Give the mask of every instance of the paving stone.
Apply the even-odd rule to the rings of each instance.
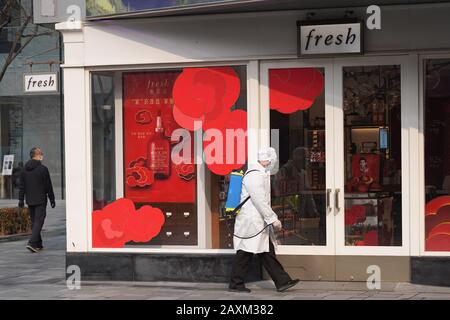
[[[431,300],[429,299],[436,300],[450,300],[450,295],[446,294],[437,294],[429,293],[425,293],[423,294],[419,294],[418,293],[417,298],[421,298],[427,300]]]
[[[403,300],[399,297],[401,296],[367,296],[369,297],[365,297],[364,300]]]
[[[318,298],[314,296],[308,297],[304,296],[306,297],[296,297],[291,300],[319,300]]]
[[[65,231],[64,206],[57,206],[57,210],[48,215],[44,236],[45,251],[32,255],[25,247],[27,239],[23,239],[10,242],[0,242],[0,299],[39,299],[43,300],[52,299],[65,299],[69,300],[90,299],[106,299],[113,300],[120,299],[141,300],[165,299],[176,300],[180,299],[199,300],[211,299],[224,300],[256,300],[260,299],[271,300],[305,300],[332,299],[337,300],[360,299],[411,299],[415,300],[430,299],[443,299],[450,300],[450,288],[418,285],[406,283],[382,283],[381,290],[372,291],[368,289],[365,283],[357,282],[323,282],[302,281],[295,287],[284,293],[276,293],[273,282],[268,280],[251,283],[247,285],[252,290],[252,294],[238,293],[231,293],[227,291],[227,284],[214,283],[142,282],[81,282],[81,290],[69,290],[66,285],[65,278]]]
[[[351,295],[346,295],[342,294],[338,295],[332,294],[333,295],[328,295],[322,298],[324,300],[348,300],[353,297],[355,296]]]

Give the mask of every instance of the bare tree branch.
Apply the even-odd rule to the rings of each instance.
[[[10,16],[10,12],[13,5],[15,1],[13,0],[7,0],[3,7],[1,8],[0,9],[0,19],[2,19],[6,18]]]
[[[2,29],[6,27],[10,22],[11,21],[6,20],[1,23],[0,24],[0,32],[2,32]]]
[[[0,10],[0,32],[9,26],[13,20],[14,9],[19,12],[18,22],[19,26],[14,28],[14,37],[10,47],[9,53],[7,53],[2,65],[0,63],[0,83],[5,75],[8,68],[19,54],[36,38],[43,36],[49,36],[53,34],[53,32],[39,32],[39,26],[35,24],[31,33],[27,32],[27,29],[32,22],[32,16],[25,8],[20,0],[7,0]]]

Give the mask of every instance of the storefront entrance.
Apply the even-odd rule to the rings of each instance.
[[[362,52],[351,56],[323,47],[328,54],[320,57],[301,49],[302,40],[308,41],[308,27],[320,26],[325,41],[334,27],[323,25],[323,19],[340,19],[352,12],[355,19],[365,22],[368,17],[363,7],[316,9],[314,19],[308,10],[279,10],[271,12],[178,17],[176,23],[170,19],[108,19],[108,23],[92,18],[78,30],[63,22],[56,27],[64,34],[64,78],[65,128],[65,160],[67,188],[67,264],[81,266],[85,277],[140,281],[227,281],[234,256],[232,221],[225,212],[231,171],[256,162],[258,147],[278,146],[280,166],[272,181],[272,205],[285,226],[279,236],[278,256],[291,275],[304,280],[365,281],[379,269],[381,281],[411,281],[421,283],[448,283],[450,176],[447,123],[449,118],[449,39],[445,35],[450,9],[449,5],[408,5],[383,6],[382,29],[370,30],[362,23],[360,42],[345,52]],[[213,141],[204,137],[205,130],[191,130],[199,118],[205,128],[248,129],[247,156],[242,167],[224,170],[214,164],[197,161],[195,166],[167,161],[167,150],[174,150],[181,143],[169,133],[182,128],[195,132],[192,150],[196,160],[202,160]],[[149,205],[161,211],[155,224],[149,214],[141,221],[138,212],[149,212]],[[121,204],[131,220],[123,219]],[[158,225],[155,233],[145,225]]]
[[[338,268],[348,268],[348,263],[337,263],[339,256],[368,256],[405,256],[409,254],[408,191],[406,177],[402,172],[408,170],[408,138],[405,123],[406,63],[403,57],[358,58],[347,59],[305,60],[299,62],[283,62],[263,63],[261,67],[262,127],[271,129],[271,135],[267,129],[262,138],[263,144],[271,144],[279,147],[280,159],[280,169],[272,180],[272,205],[287,230],[280,235],[279,255],[293,255],[335,257],[330,265],[335,267],[336,276],[342,272]]]

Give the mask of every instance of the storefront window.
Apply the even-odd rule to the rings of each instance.
[[[346,184],[345,189],[345,245],[350,246],[402,246],[402,238],[401,142],[400,65],[344,67],[343,70],[345,165]]]
[[[229,229],[233,228],[232,221],[225,221],[224,206],[228,176],[233,170],[245,169],[247,157],[246,150],[247,109],[246,66],[232,67],[188,68],[151,71],[112,73],[92,73],[92,84],[93,194],[93,209],[92,224],[93,248],[103,248],[179,246],[200,246],[204,248],[230,248]],[[115,138],[115,109],[114,100],[117,93],[113,82],[122,76],[122,146]],[[115,158],[116,148],[123,149],[123,195],[115,195],[117,179],[115,175],[117,162]],[[228,140],[228,132],[232,128],[244,135],[231,136],[231,144]],[[229,151],[231,145],[237,146],[232,155],[230,162]],[[206,187],[201,190],[197,190],[199,181]]]
[[[0,120],[1,148],[0,152],[2,164],[7,161],[10,161],[1,173],[0,178],[0,199],[18,199],[19,185],[19,177],[25,163],[30,159],[29,154],[32,147],[39,147],[43,150],[45,158],[43,163],[48,167],[51,175],[55,195],[57,199],[62,197],[61,126],[60,95],[50,95],[44,96],[40,95],[38,96],[0,96]]]
[[[94,73],[91,78],[92,98],[92,110],[91,114],[92,120],[92,148],[93,196],[93,210],[101,210],[105,205],[114,201],[116,197],[115,164],[115,133],[114,74],[102,73]]]
[[[210,5],[216,3],[220,3],[223,5],[224,2],[236,2],[236,0],[121,0],[117,1],[111,0],[86,0],[87,10],[87,16],[94,16],[110,14],[128,13],[147,10],[156,10],[180,8],[192,6]]]
[[[124,175],[124,197],[133,201],[138,207],[147,204],[161,209],[166,219],[160,233],[147,244],[152,245],[197,245],[198,241],[197,232],[197,208],[196,204],[197,168],[194,162],[194,153],[189,154],[187,161],[176,163],[170,153],[179,143],[183,143],[182,139],[189,139],[189,151],[193,151],[194,141],[194,136],[191,132],[187,131],[188,136],[181,138],[175,138],[173,132],[181,128],[175,119],[173,110],[174,106],[173,90],[175,82],[183,70],[172,70],[167,71],[128,73],[123,73],[123,91]]]
[[[14,199],[14,203],[18,198],[20,174],[26,162],[30,159],[29,152],[34,147],[42,148],[44,155],[43,164],[48,167],[51,177],[56,199],[63,199],[63,149],[62,92],[46,93],[24,92],[23,82],[25,73],[33,73],[38,74],[59,71],[59,65],[61,58],[59,46],[60,40],[60,34],[47,26],[45,30],[46,35],[41,37],[35,37],[24,47],[17,46],[17,55],[7,66],[0,80],[0,161],[2,168],[0,175],[0,198],[5,204]],[[23,13],[20,20],[20,11],[16,8],[12,12],[12,16],[9,23],[0,28],[0,70],[5,66],[15,37],[19,36],[24,17]],[[16,1],[27,12],[31,12],[32,0]],[[28,23],[25,32],[25,38],[34,33],[35,25]],[[6,1],[0,1],[0,8],[4,8]],[[41,27],[38,33],[42,32]]]
[[[425,77],[424,82],[425,86],[424,107],[424,112],[425,178],[425,251],[450,251],[450,148],[448,147],[450,143],[450,129],[448,125],[450,122],[450,59],[434,59],[425,61]]]
[[[272,200],[271,204],[283,225],[284,230],[279,234],[278,239],[281,244],[288,245],[322,246],[326,244],[326,210],[325,191],[326,187],[325,162],[325,111],[324,68],[294,68],[290,69],[269,69],[270,105],[270,130],[278,130],[280,139],[279,158],[279,172],[272,177],[271,186]]]
[[[207,191],[207,197],[211,210],[211,228],[209,232],[211,235],[211,248],[229,249],[233,249],[234,217],[227,216],[226,209],[227,192],[229,188],[230,174],[217,174],[217,170],[213,169],[214,171],[207,167],[206,171],[207,178],[210,182],[211,188]],[[239,98],[230,107],[233,112],[237,111],[246,126],[247,120],[247,75],[245,66],[237,66],[232,68],[239,80],[239,92],[235,95]],[[233,170],[245,172],[247,166],[238,164]],[[232,129],[234,125],[223,124],[224,127]],[[238,144],[238,137],[233,142]],[[230,141],[225,142],[230,144]]]

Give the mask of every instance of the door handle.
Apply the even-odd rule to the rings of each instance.
[[[327,213],[331,212],[332,209],[330,203],[331,203],[330,198],[332,190],[331,189],[327,189],[326,192],[326,209]]]
[[[339,214],[340,211],[339,198],[340,189],[338,187],[335,192],[335,213],[336,215]]]

